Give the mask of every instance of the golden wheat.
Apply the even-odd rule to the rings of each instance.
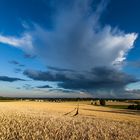
[[[140,137],[140,123],[133,121],[119,121],[108,119],[100,118],[92,116],[92,117],[81,115],[79,115],[75,117],[71,117],[71,115],[64,115],[60,110],[56,111],[51,111],[47,105],[51,103],[46,103],[18,102],[7,102],[4,103],[0,103],[0,140],[138,140]],[[54,103],[54,106],[59,106],[58,104]],[[66,110],[63,107],[62,110]],[[66,106],[68,104],[65,104],[65,108]]]

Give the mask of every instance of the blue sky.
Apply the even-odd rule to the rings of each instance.
[[[140,40],[139,36],[140,30],[140,19],[139,15],[140,11],[140,0],[135,0],[131,1],[125,0],[75,0],[61,0],[63,1],[55,0],[0,0],[0,80],[0,96],[25,97],[83,97],[128,98],[140,98],[140,56]]]

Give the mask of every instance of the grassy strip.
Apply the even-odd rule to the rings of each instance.
[[[128,109],[128,105],[106,105],[106,107],[117,109]]]

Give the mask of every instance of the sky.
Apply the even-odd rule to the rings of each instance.
[[[51,97],[83,97],[106,98],[127,98],[140,99],[140,28],[140,7],[139,9],[140,1],[136,0],[131,1],[127,0],[70,0],[19,0],[0,0],[0,96],[9,97],[40,97],[44,98]]]

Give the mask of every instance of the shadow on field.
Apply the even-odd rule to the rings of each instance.
[[[119,110],[101,110],[91,109],[79,108],[82,110],[93,111],[102,112],[115,113],[123,114],[134,115],[140,115],[140,111],[134,110],[136,111],[132,110],[134,111],[130,110],[121,110],[123,109]]]

